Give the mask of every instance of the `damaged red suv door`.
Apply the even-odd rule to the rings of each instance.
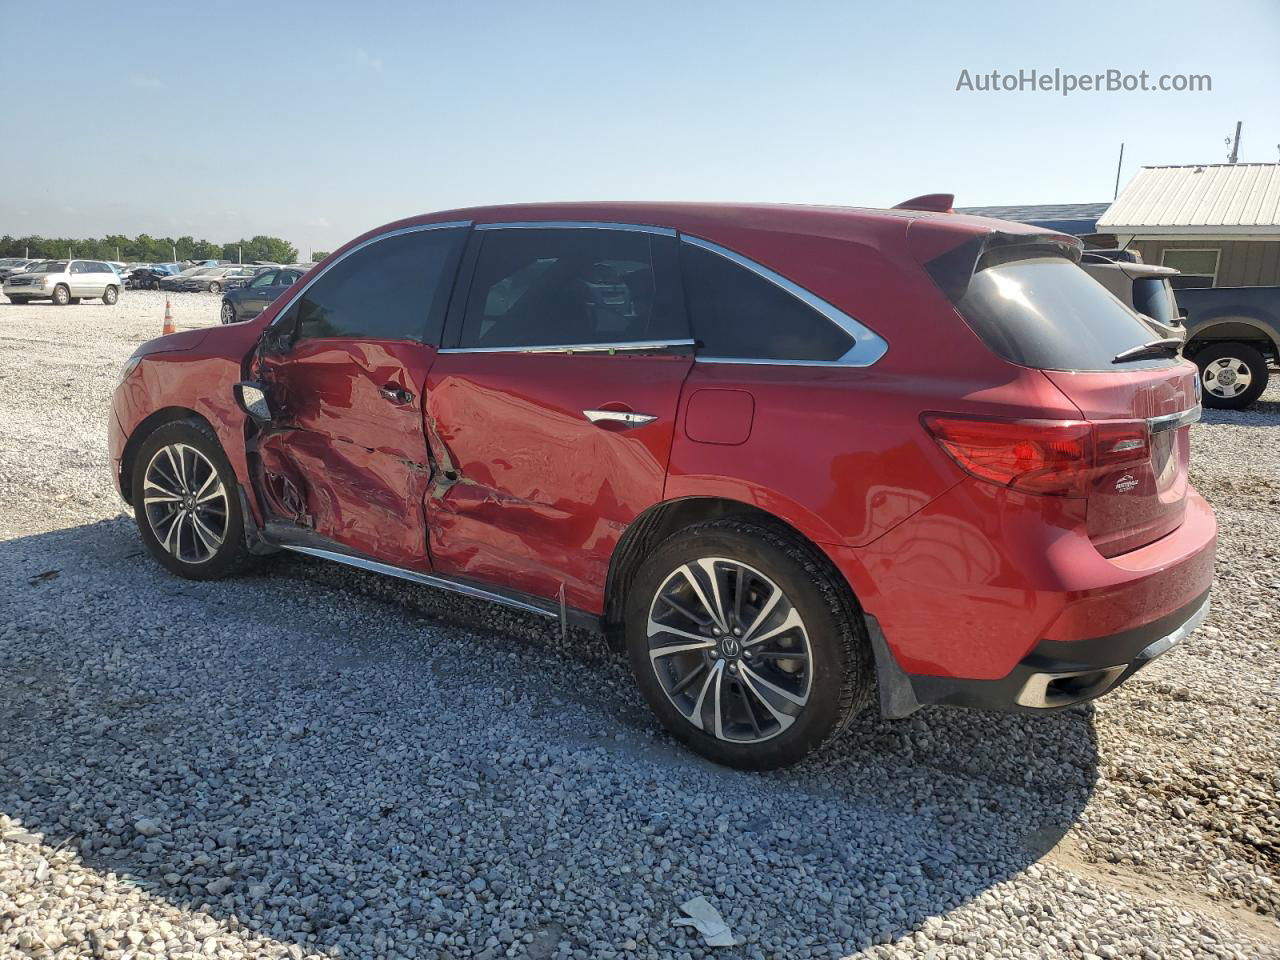
[[[256,479],[269,522],[307,531],[385,562],[429,569],[423,506],[431,472],[424,433],[423,398],[427,375],[436,356],[448,295],[467,232],[466,226],[445,224],[392,232],[354,251],[309,284],[269,326],[258,352],[259,375],[269,387],[275,416],[255,440],[262,470]]]

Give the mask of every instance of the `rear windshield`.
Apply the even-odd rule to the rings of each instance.
[[[1112,359],[1121,352],[1157,338],[1139,316],[1068,259],[1051,255],[1006,261],[979,270],[972,277],[957,308],[990,349],[1011,362],[1040,369],[1076,371],[1130,370],[1171,365],[1175,361],[1162,358],[1114,364]]]
[[[1180,323],[1171,289],[1165,279],[1154,277],[1138,277],[1133,282],[1133,297],[1135,310],[1165,325],[1175,325]]]

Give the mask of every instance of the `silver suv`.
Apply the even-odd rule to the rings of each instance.
[[[50,300],[57,305],[77,303],[82,299],[100,299],[109,306],[117,302],[122,283],[120,276],[103,261],[73,260],[47,260],[34,265],[28,271],[12,274],[4,279],[3,291],[11,303],[21,304],[40,299]]]

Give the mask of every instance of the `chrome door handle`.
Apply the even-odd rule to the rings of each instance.
[[[379,389],[380,395],[385,399],[395,404],[402,405],[410,403],[414,398],[413,393],[394,384],[387,384]]]
[[[642,426],[656,420],[657,416],[626,411],[612,410],[587,409],[583,411],[584,416],[593,424],[599,423],[616,424],[628,427]]]

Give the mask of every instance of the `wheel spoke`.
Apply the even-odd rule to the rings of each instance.
[[[708,691],[716,680],[718,676],[723,670],[723,661],[718,661],[710,671],[700,690],[689,719],[699,729],[705,729],[702,717],[703,705]]]
[[[222,538],[207,526],[197,514],[191,514],[189,519],[193,530],[198,538],[205,547],[208,555],[212,555],[222,543]]]
[[[710,582],[712,593],[711,597],[714,606],[711,611],[720,629],[726,632],[730,629],[725,612],[720,588],[719,579],[714,560],[708,559],[701,559],[696,561]]]
[[[670,693],[672,697],[678,696],[691,686],[695,680],[699,677],[706,668],[706,664],[701,662],[671,689]]]
[[[197,505],[204,504],[217,499],[221,499],[225,501],[226,497],[225,489],[221,482],[218,482],[212,491],[203,496],[197,496],[195,501]]]
[[[650,650],[651,661],[663,657],[681,653],[708,650],[715,646],[715,641],[703,639],[696,643],[674,644],[656,648]]]
[[[184,515],[181,511],[176,511],[171,515],[172,519],[162,542],[163,548],[174,556],[179,557],[181,534],[181,526]]]
[[[802,651],[776,651],[753,651],[751,657],[752,661],[782,661],[787,660],[808,661],[809,657],[807,653]]]
[[[744,647],[752,644],[755,632],[765,623],[782,597],[782,591],[775,586],[772,592],[749,627],[744,630],[743,643]]]
[[[747,648],[754,647],[792,629],[802,626],[802,621],[793,607],[788,612],[782,623],[775,627],[751,638],[748,642],[744,642],[743,647]]]
[[[781,730],[785,730],[794,722],[795,718],[780,711],[766,698],[757,690],[745,671],[739,674],[746,688],[768,712],[779,725]]]
[[[807,701],[807,697],[800,697],[774,684],[752,670],[744,664],[740,668],[741,674],[751,683],[756,683],[786,700],[798,706],[803,706]]]
[[[681,567],[680,571],[691,587],[704,609],[711,618],[721,629],[725,629],[725,625],[721,621],[720,615],[717,609],[709,599],[704,589],[690,566],[686,564]]]
[[[180,489],[184,492],[188,490],[185,474],[185,470],[183,464],[183,448],[178,445],[174,445],[164,448],[165,452],[173,471],[173,476],[177,483]],[[175,449],[178,453],[175,459]]]
[[[754,737],[758,738],[762,735],[762,731],[751,702],[751,698],[747,695],[746,687],[740,677],[735,685],[735,687],[742,701],[746,713],[753,730]]]
[[[709,626],[712,622],[711,618],[707,617],[700,617],[694,612],[672,598],[668,593],[664,593],[660,598],[664,603],[684,616],[688,619],[700,626]]]

